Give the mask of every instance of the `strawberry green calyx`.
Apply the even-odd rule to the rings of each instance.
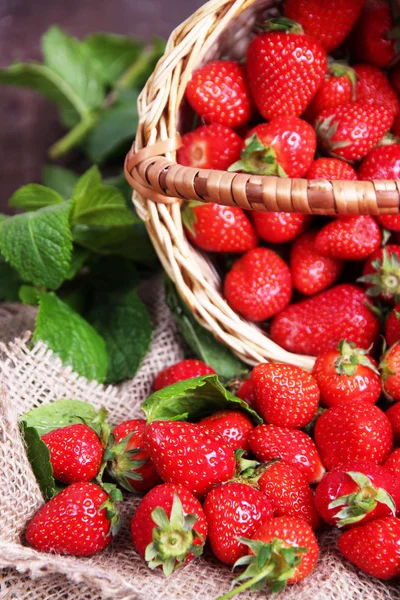
[[[270,146],[266,146],[262,143],[257,134],[253,134],[245,140],[245,147],[242,151],[240,160],[232,164],[227,171],[241,171],[254,174],[269,176],[275,176],[287,178],[287,174],[280,165],[277,160],[275,151]]]
[[[131,432],[116,444],[114,434],[110,434],[109,441],[109,446],[104,453],[103,459],[108,466],[108,470],[111,476],[125,489],[130,492],[135,492],[128,479],[139,481],[143,479],[142,474],[134,472],[144,465],[148,460],[135,460],[135,455],[142,451],[141,447],[130,450],[126,450],[134,433],[135,432]]]
[[[296,547],[297,546],[286,547],[281,539],[275,538],[269,543],[238,537],[239,541],[249,547],[253,553],[242,557],[237,560],[234,567],[243,566],[247,566],[246,570],[238,577],[233,581],[232,586],[246,579],[248,580],[237,587],[233,587],[231,591],[217,598],[217,600],[227,600],[235,596],[246,589],[255,590],[259,590],[267,586],[272,593],[276,593],[282,590],[286,585],[287,580],[294,576],[296,568],[301,563],[301,554],[309,551],[308,548]]]
[[[359,364],[363,365],[369,368],[377,374],[380,375],[378,370],[367,355],[371,349],[364,350],[356,347],[356,346],[353,342],[342,339],[339,343],[338,348],[340,355],[335,362],[335,366],[336,372],[340,375],[352,376],[356,371]]]
[[[364,474],[357,472],[349,472],[345,473],[359,486],[359,491],[350,494],[342,496],[331,502],[328,506],[329,509],[344,506],[335,516],[338,520],[336,524],[339,528],[349,524],[353,524],[362,520],[365,515],[373,511],[379,502],[386,505],[395,517],[396,513],[396,507],[393,498],[387,491],[382,488],[375,488],[369,478]]]
[[[319,140],[322,141],[325,146],[329,151],[329,155],[335,157],[345,160],[343,157],[338,156],[335,152],[335,150],[349,146],[352,142],[349,140],[344,140],[332,141],[332,139],[336,133],[340,122],[334,120],[336,115],[330,115],[324,119],[320,118],[317,119],[315,126],[316,133]]]
[[[333,62],[329,64],[329,71],[333,76],[338,77],[347,76],[350,81],[352,89],[352,101],[356,101],[356,91],[357,75],[353,68],[350,67],[347,63],[343,62]]]
[[[147,547],[145,551],[145,559],[148,563],[149,569],[154,569],[162,565],[163,571],[165,576],[169,576],[173,571],[184,563],[189,554],[200,556],[203,550],[204,543],[200,544],[194,543],[197,538],[203,541],[201,537],[193,527],[198,519],[198,515],[192,514],[184,515],[182,504],[177,493],[175,491],[170,517],[169,520],[164,509],[160,507],[155,508],[151,513],[152,519],[156,525],[153,529],[152,535],[153,540]]]
[[[396,144],[399,144],[400,140],[400,138],[392,133],[391,132],[387,132],[381,139],[378,143],[377,146],[384,146]]]
[[[108,441],[111,429],[110,424],[106,423],[106,419],[108,415],[108,412],[106,408],[102,407],[97,414],[95,418],[89,421],[82,417],[76,417],[81,420],[84,425],[93,429],[98,436],[102,444],[103,448],[106,448]]]
[[[269,19],[266,23],[260,26],[262,30],[271,32],[276,31],[284,31],[288,33],[304,34],[304,30],[300,23],[286,17],[278,17]]]
[[[375,297],[380,296],[385,299],[389,300],[394,299],[397,304],[400,300],[400,260],[399,255],[394,251],[390,256],[388,252],[384,247],[383,252],[382,259],[378,258],[371,263],[376,272],[360,277],[357,281],[370,284],[366,292],[368,296]]]
[[[110,523],[110,532],[112,536],[116,536],[121,527],[121,522],[119,512],[116,503],[124,500],[123,499],[122,493],[114,484],[106,483],[102,483],[101,486],[104,491],[108,494],[108,499],[99,507],[99,511],[105,508],[107,518]]]
[[[197,235],[194,228],[195,222],[196,224],[197,218],[194,210],[192,209],[196,206],[200,206],[204,204],[198,201],[189,201],[185,206],[181,213],[183,223],[193,236]]]

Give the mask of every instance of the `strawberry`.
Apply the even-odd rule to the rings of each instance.
[[[364,4],[364,0],[334,0],[328,3],[323,0],[286,0],[284,7],[284,12],[286,16],[300,23],[304,29],[305,33],[315,38],[328,53],[336,48],[346,39],[360,15]]]
[[[202,204],[194,200],[186,205],[182,213],[182,220],[189,239],[198,247],[209,252],[221,252],[240,253],[245,252],[255,247],[258,241],[257,236],[250,221],[241,208],[224,206],[214,203]]]
[[[278,427],[274,425],[258,425],[249,436],[249,444],[252,451],[256,458],[262,462],[267,462],[276,458],[280,458],[285,462],[295,467],[302,473],[309,483],[316,483],[321,479],[325,471],[315,445],[311,438],[307,434],[302,431],[293,429]]]
[[[198,424],[205,428],[211,434],[218,434],[224,441],[226,445],[232,447],[234,450],[239,448],[249,452],[248,438],[254,427],[250,418],[240,411],[230,410],[222,410],[200,420]]]
[[[397,142],[400,136],[400,115],[398,115],[395,119],[392,128],[392,133],[394,136],[394,141]]]
[[[143,446],[148,453],[163,481],[181,485],[185,487],[198,498],[203,498],[215,484],[221,483],[233,477],[235,473],[236,462],[233,448],[226,445],[220,436],[213,433],[209,433],[201,426],[185,422],[175,421],[156,421],[147,426],[144,433]]]
[[[241,383],[241,384],[236,394],[236,396],[243,400],[244,400],[251,406],[255,405],[254,404],[254,397],[251,379],[250,378],[245,380]]]
[[[400,445],[400,403],[394,403],[385,413],[390,422],[392,426],[394,436],[394,440],[395,444]]]
[[[400,144],[392,144],[390,145],[386,145],[375,148],[366,156],[358,170],[358,175],[360,180],[370,180],[399,179],[400,175]],[[399,222],[399,215],[390,215],[382,217],[385,221],[389,216],[389,221],[394,218],[397,223]]]
[[[369,257],[364,266],[363,271],[363,276],[357,280],[367,284],[367,294],[374,298],[378,298],[384,302],[392,303],[396,303],[400,301],[400,245],[389,244],[382,248],[378,249]]]
[[[200,376],[211,374],[215,374],[215,371],[211,367],[200,360],[188,359],[180,361],[166,368],[159,372],[154,381],[153,388],[156,391],[180,381]]]
[[[269,121],[279,116],[300,116],[304,111],[320,85],[327,70],[327,64],[326,53],[316,40],[309,36],[304,34],[301,26],[288,19],[273,19],[268,22],[269,31],[258,35],[250,42],[247,53],[247,71],[251,90],[257,107],[264,119]]]
[[[350,284],[340,284],[311,298],[289,306],[273,319],[271,330],[271,338],[279,345],[290,351],[305,354],[317,355],[330,349],[335,349],[342,338],[352,340],[358,347],[367,348],[376,341],[379,335],[379,321],[366,305],[366,295],[360,287]]]
[[[339,549],[346,558],[360,569],[371,576],[386,580],[400,576],[400,519],[393,517],[387,517],[385,518],[376,520],[350,530],[343,533],[338,540]]]
[[[378,143],[393,124],[394,116],[390,110],[377,104],[368,104],[356,102],[331,109],[327,109],[321,112],[316,120],[315,125],[318,141],[322,149],[329,155],[349,161],[358,161],[368,154]]]
[[[313,494],[309,485],[305,477],[298,468],[281,460],[275,460],[260,468],[264,471],[257,481],[260,491],[264,493],[271,503],[275,516],[281,516],[294,517],[305,520],[314,530],[320,525],[320,518],[314,506]]]
[[[348,216],[339,217],[322,227],[315,239],[315,247],[321,253],[334,258],[349,260],[362,260],[368,257],[380,247],[382,239],[380,228],[373,217],[364,215]]]
[[[262,239],[271,243],[281,243],[290,241],[297,237],[301,232],[305,230],[311,220],[310,215],[295,213],[269,212],[252,212],[252,219],[257,233]]]
[[[397,94],[391,86],[388,78],[382,70],[370,64],[359,64],[353,66],[357,79],[356,88],[357,102],[369,104],[378,104],[387,108],[396,116],[400,110],[400,103]]]
[[[300,428],[308,424],[316,414],[320,394],[316,380],[311,374],[297,366],[285,364],[261,363],[254,368],[251,375],[255,401],[255,408],[265,421],[279,427]]]
[[[282,310],[289,303],[292,292],[292,283],[290,269],[280,256],[268,248],[255,248],[247,253],[233,264],[225,279],[224,286],[224,295],[230,307],[250,321],[263,321]]]
[[[378,222],[385,228],[392,231],[400,231],[400,214],[397,214],[393,215],[378,215],[375,217]]]
[[[40,509],[29,523],[25,532],[26,541],[37,550],[44,552],[50,552],[63,555],[68,554],[79,556],[89,556],[102,550],[110,543],[117,530],[118,516],[113,504],[113,500],[122,500],[122,495],[117,489],[113,489],[109,496],[103,489],[91,482],[79,482],[70,485],[55,496]]]
[[[46,444],[50,452],[50,459],[55,479],[69,484],[78,482],[89,481],[97,476],[99,471],[103,457],[103,446],[98,436],[93,429],[84,424],[72,424],[54,430],[41,436],[42,441]]]
[[[250,119],[253,113],[253,104],[248,85],[244,66],[235,61],[227,60],[216,60],[206,64],[195,71],[186,88],[186,98],[193,109],[208,123],[216,123],[235,128],[246,124]]]
[[[378,407],[363,401],[359,400],[330,408],[319,417],[315,425],[314,436],[315,442],[325,467],[330,470],[346,462],[355,461],[366,461],[381,464],[385,461],[393,446],[393,433],[390,422],[386,416]]]
[[[228,482],[214,488],[207,494],[204,504],[204,510],[209,528],[209,542],[214,555],[222,562],[232,566],[239,558],[247,553],[247,547],[239,541],[238,536],[251,537],[263,522],[273,517],[273,510],[270,502],[263,493],[245,483],[237,482]]]
[[[400,303],[398,303],[391,311],[386,320],[385,325],[385,337],[387,345],[391,346],[400,340]]]
[[[387,459],[384,464],[384,468],[385,467],[396,477],[399,482],[400,480],[400,448],[398,448],[392,452]]]
[[[356,171],[347,163],[339,159],[322,157],[315,160],[311,165],[305,177],[310,180],[314,179],[341,180],[356,180],[358,179]]]
[[[380,368],[382,373],[382,389],[389,398],[396,401],[400,401],[400,342],[397,342],[386,351],[380,364]]]
[[[315,239],[318,233],[316,229],[303,234],[293,243],[291,253],[290,262],[290,266],[292,274],[293,286],[302,293],[306,295],[313,295],[331,286],[338,279],[343,268],[343,261],[321,254],[315,247]]]
[[[394,60],[396,53],[394,40],[389,38],[388,35],[393,28],[394,24],[389,5],[385,0],[374,0],[367,3],[354,30],[352,49],[355,57],[359,60],[380,67],[386,67]]]
[[[230,165],[235,161],[239,159],[243,141],[233,130],[228,127],[214,123],[214,124],[202,126],[182,136],[182,145],[177,152],[177,162],[182,165],[205,169],[212,169],[227,170]]]
[[[121,486],[129,491],[146,492],[157,484],[161,482],[154,465],[150,459],[148,454],[143,450],[143,436],[146,423],[145,419],[136,419],[123,422],[113,429],[111,443],[105,453],[105,457],[109,462],[109,471],[113,478],[116,479]]]
[[[377,402],[381,392],[381,383],[380,376],[375,360],[367,355],[367,351],[356,347],[354,343],[342,339],[339,344],[337,350],[330,350],[321,354],[317,358],[312,372],[320,390],[321,396],[321,404],[327,408],[344,404],[355,400],[361,400],[373,404]]]
[[[327,473],[316,488],[315,499],[315,505],[319,513],[328,524],[339,527],[350,527],[388,516],[396,516],[396,511],[400,511],[400,484],[390,471],[383,466],[379,466],[373,463],[352,461],[343,464]]]
[[[258,590],[267,585],[273,594],[283,589],[286,585],[301,581],[311,573],[317,562],[319,552],[317,540],[310,526],[301,519],[286,517],[278,517],[264,522],[254,534],[251,539],[240,538],[240,541],[249,547],[249,556],[240,559],[234,566],[247,566],[247,569],[232,584],[240,583],[240,585],[221,597],[217,600],[228,600],[245,589]],[[240,582],[247,579],[244,584]]]
[[[275,117],[271,122],[258,125],[251,130],[246,138],[240,159],[229,167],[229,171],[240,171],[262,175],[271,175],[294,178],[304,176],[313,160],[316,149],[316,136],[313,127],[305,121],[294,116],[285,116]]]
[[[143,497],[134,514],[131,523],[131,533],[134,545],[141,557],[145,559],[152,570],[162,565],[164,574],[168,576],[177,568],[201,554],[207,537],[208,527],[204,512],[199,501],[186,489],[182,486],[169,483],[156,486]]]
[[[325,75],[321,84],[311,102],[307,108],[304,116],[309,122],[313,122],[318,115],[323,111],[327,109],[332,109],[341,105],[355,101],[356,97],[356,75],[353,69],[346,64],[340,63],[330,63],[329,70]]]

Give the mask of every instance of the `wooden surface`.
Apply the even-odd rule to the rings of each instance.
[[[17,60],[40,60],[40,37],[51,24],[59,24],[70,33],[79,37],[91,32],[106,31],[136,36],[141,39],[149,39],[153,34],[167,38],[172,29],[203,4],[202,0],[76,0],[0,0],[0,66],[5,67]],[[63,133],[57,122],[56,111],[47,101],[28,91],[0,87],[0,211],[7,212],[7,201],[15,189],[27,183],[40,181],[42,168],[46,160],[46,149]],[[69,166],[77,166],[80,157],[69,158]]]

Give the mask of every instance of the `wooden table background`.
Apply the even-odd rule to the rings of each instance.
[[[104,31],[136,36],[145,40],[156,34],[166,38],[175,27],[203,4],[202,0],[0,0],[0,67],[5,67],[17,60],[27,61],[40,59],[40,38],[50,25],[58,24],[74,35],[81,37],[91,32]],[[16,188],[31,182],[40,182],[42,167],[46,160],[46,149],[63,133],[57,122],[56,109],[44,99],[29,91],[0,86],[0,212],[7,212],[7,201]]]

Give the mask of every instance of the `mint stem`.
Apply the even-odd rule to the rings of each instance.
[[[56,160],[58,159],[68,152],[73,148],[81,143],[98,121],[99,113],[88,113],[80,122],[63,137],[51,146],[48,153],[51,159]]]

